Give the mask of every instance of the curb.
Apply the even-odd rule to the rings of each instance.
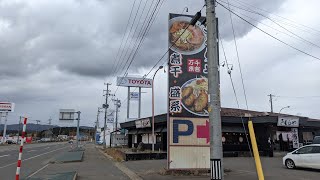
[[[81,158],[79,159],[71,159],[73,160],[63,159],[60,157],[63,155],[59,156],[53,160],[51,161],[49,161],[49,163],[54,164],[70,163],[77,162],[82,162],[83,160],[84,153],[85,152],[81,151],[81,156],[80,154]]]
[[[121,163],[117,162],[114,162],[114,163],[117,168],[125,174],[132,180],[144,180],[134,172],[133,171],[129,169]],[[97,148],[99,152],[109,159],[113,160],[114,161],[114,159],[109,155],[105,153],[100,149]]]

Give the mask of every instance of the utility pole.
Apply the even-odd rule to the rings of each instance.
[[[96,123],[95,127],[95,131],[94,138],[96,144],[96,138],[97,130],[99,127],[99,115],[101,111],[99,111],[103,108],[98,107],[97,116],[96,122],[95,125]]]
[[[271,113],[273,113],[273,99],[271,98],[275,95],[270,94],[268,95],[270,99],[269,99],[271,107]]]
[[[102,106],[105,108],[104,121],[104,129],[103,144],[103,148],[106,149],[106,134],[107,122],[106,124],[107,116],[107,110],[109,105],[108,104],[108,97],[110,94],[109,95],[110,90],[109,89],[109,85],[112,85],[109,83],[104,84],[107,85],[107,90],[103,90],[106,92],[105,95],[105,104]]]
[[[52,120],[51,116],[49,120],[48,119],[48,124],[51,125]]]
[[[223,180],[224,178],[223,176],[224,172],[222,162],[223,155],[222,154],[222,142],[221,121],[221,117],[220,112],[221,108],[220,99],[220,90],[219,67],[218,53],[217,42],[218,42],[217,35],[217,28],[215,12],[215,0],[206,0],[206,7],[207,29],[207,51],[208,65],[209,97],[210,101],[208,111],[209,109],[210,134],[210,160],[211,180]]]
[[[121,101],[118,99],[115,100],[116,111],[115,126],[114,131],[117,131],[118,127],[118,112],[119,110],[117,109],[121,107]]]

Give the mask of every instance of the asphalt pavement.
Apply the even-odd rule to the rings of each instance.
[[[282,157],[275,157],[271,158],[267,157],[261,157],[261,160],[266,180],[318,180],[320,175],[320,170],[300,169],[292,169],[294,170],[286,169],[282,164]],[[127,161],[122,163],[137,174],[145,180],[159,180],[182,179],[190,179],[205,180],[209,177],[201,176],[185,176],[177,174],[176,176],[168,175],[160,175],[160,172],[163,172],[166,167],[167,160],[145,160],[141,161]],[[231,172],[227,172],[225,176],[225,180],[257,180],[258,178],[256,172],[254,159],[247,157],[231,157],[229,158],[224,158],[224,167],[231,170]]]
[[[25,178],[47,165],[56,155],[70,150],[70,145],[65,142],[61,143],[48,143],[30,144],[26,144],[24,147],[22,157],[21,172],[20,177]],[[15,179],[16,169],[19,152],[19,145],[10,145],[8,146],[0,146],[0,168],[1,180],[10,180]]]

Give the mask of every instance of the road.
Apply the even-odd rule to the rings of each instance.
[[[23,151],[21,169],[21,173],[20,178],[24,178],[30,175],[48,164],[56,155],[69,150],[70,146],[68,143],[64,142],[62,143],[50,143],[28,144],[25,145]],[[1,180],[10,180],[15,179],[15,175],[19,151],[19,145],[10,145],[8,146],[0,146],[0,168]]]

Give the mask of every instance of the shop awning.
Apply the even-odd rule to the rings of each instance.
[[[231,127],[233,126],[222,126],[222,132],[231,133],[244,133],[245,132],[243,128],[244,127],[239,127],[235,126]]]
[[[143,128],[139,129],[139,130],[137,134],[151,134],[152,132],[152,130],[148,128]]]
[[[136,129],[132,129],[130,130],[129,130],[127,134],[132,134],[133,135],[138,134],[138,131],[140,130]]]

